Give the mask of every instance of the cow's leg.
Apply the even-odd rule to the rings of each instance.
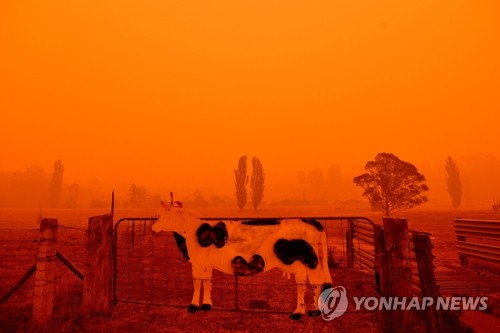
[[[188,312],[192,313],[198,311],[200,307],[199,308],[199,303],[201,290],[202,280],[198,278],[193,277],[193,295],[191,303],[188,307]]]
[[[212,301],[211,297],[212,283],[211,279],[204,279],[203,282],[203,301],[201,306],[201,310],[211,310],[212,308]]]
[[[308,316],[315,317],[320,316],[321,312],[318,308],[318,300],[320,295],[323,291],[331,286],[331,278],[328,273],[327,279],[325,273],[319,267],[315,269],[308,272],[308,278],[310,283],[312,287],[314,296],[313,309],[308,312]]]
[[[313,291],[314,298],[313,307],[312,309],[308,311],[308,315],[311,317],[318,317],[321,313],[321,312],[318,307],[318,302],[319,296],[321,293],[321,285],[311,283]]]
[[[194,286],[193,297],[191,303],[188,307],[188,312],[195,312],[200,309],[200,304],[199,306],[202,284],[204,289],[203,298],[203,303],[201,307],[202,310],[207,310],[211,309],[211,293],[212,285],[211,280],[213,267],[205,265],[197,265],[193,263],[192,269],[193,281],[193,288]]]
[[[305,270],[301,271],[299,271],[295,272],[295,278],[297,285],[297,306],[295,310],[289,317],[294,320],[298,320],[302,318],[302,317],[305,313],[305,309],[304,298],[305,293],[307,284],[307,275]]]

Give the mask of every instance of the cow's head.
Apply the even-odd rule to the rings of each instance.
[[[186,230],[186,227],[192,224],[191,222],[195,217],[191,214],[183,210],[182,202],[178,201],[168,203],[163,201],[160,202],[162,208],[157,221],[153,224],[152,229],[154,232],[167,231],[174,231],[180,233]]]

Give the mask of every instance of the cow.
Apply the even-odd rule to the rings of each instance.
[[[251,275],[277,268],[289,276],[293,272],[297,285],[297,307],[289,317],[294,320],[299,320],[305,313],[304,296],[308,280],[314,292],[314,308],[308,311],[309,316],[315,317],[321,314],[317,304],[320,293],[330,287],[332,282],[328,266],[326,234],[321,223],[313,219],[273,219],[206,221],[201,220],[188,211],[184,210],[181,203],[166,203],[161,201],[162,209],[158,219],[152,226],[152,230],[157,233],[163,231],[173,232],[178,246],[186,259],[192,263],[192,273],[194,290],[192,300],[188,307],[188,312],[195,312],[199,310],[210,310],[212,306],[211,292],[212,286],[212,272],[214,268],[228,274],[242,276]],[[200,307],[200,294],[203,285],[203,300]],[[321,248],[321,260],[317,257]]]

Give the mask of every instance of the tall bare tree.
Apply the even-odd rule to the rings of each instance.
[[[264,170],[261,162],[258,158],[254,157],[252,159],[252,174],[251,179],[252,201],[252,205],[255,210],[258,208],[262,201],[264,194],[264,187],[265,179]]]
[[[365,168],[367,172],[353,179],[354,183],[364,189],[363,196],[367,197],[372,205],[383,212],[386,216],[390,216],[392,212],[400,211],[412,208],[426,202],[428,198],[422,194],[429,189],[425,183],[425,177],[417,171],[416,167],[410,163],[401,160],[393,154],[387,153],[378,153],[374,160],[366,163]]]
[[[447,174],[447,189],[451,199],[451,204],[454,209],[456,209],[460,206],[462,198],[462,187],[460,174],[460,170],[455,162],[449,155],[446,160],[445,167]]]
[[[236,190],[235,195],[236,193],[237,204],[240,209],[243,209],[246,204],[247,200],[247,186],[248,182],[247,167],[247,159],[246,155],[240,157],[238,164],[238,169],[234,170],[235,176],[235,184]]]
[[[49,207],[58,207],[60,203],[61,199],[62,190],[63,182],[64,166],[61,160],[57,160],[54,164],[54,167],[51,181],[49,191]]]

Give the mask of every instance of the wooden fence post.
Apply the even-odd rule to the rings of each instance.
[[[354,236],[354,221],[351,219],[349,219],[348,222],[346,234],[346,238],[347,268],[353,268],[354,266],[354,244],[353,240]]]
[[[382,227],[375,224],[374,229],[375,264],[375,277],[377,292],[380,297],[388,297],[390,293],[390,282],[389,261],[385,243],[384,231]],[[378,330],[380,332],[390,332],[390,327],[391,317],[389,311],[383,310],[377,310]]]
[[[412,235],[419,276],[422,297],[432,297],[433,301],[432,306],[427,306],[425,309],[427,332],[437,333],[442,331],[442,320],[440,312],[435,307],[439,294],[438,287],[435,280],[433,261],[434,257],[432,254],[432,246],[429,234],[421,233],[413,233]]]
[[[54,291],[55,285],[56,249],[58,225],[58,219],[44,218],[40,224],[40,237],[36,262],[36,266],[34,286],[33,315],[33,324],[37,327],[43,326],[52,316]]]
[[[112,295],[112,269],[113,265],[112,254],[112,241],[113,221],[111,213],[106,215],[98,216],[89,218],[87,248],[89,258],[83,284],[83,289],[82,310],[85,315],[103,315],[107,316],[111,315]]]
[[[387,217],[383,219],[385,243],[385,248],[387,255],[386,260],[388,261],[389,269],[388,281],[381,282],[381,285],[389,285],[388,296],[397,298],[400,304],[405,296],[407,301],[412,295],[412,283],[410,253],[410,247],[408,229],[408,222],[406,218],[391,218]],[[390,318],[390,327],[385,327],[385,332],[411,332],[412,312],[400,309],[406,305],[406,301],[403,305],[397,306],[398,310],[387,311]],[[392,301],[394,306],[395,300]]]

